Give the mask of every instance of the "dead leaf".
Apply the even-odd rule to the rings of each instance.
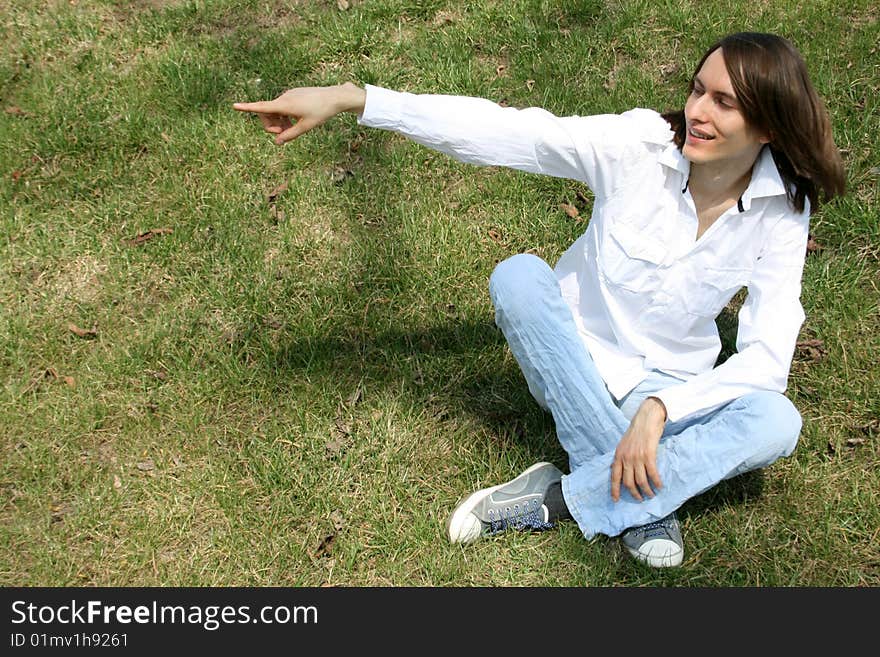
[[[22,172],[18,170],[16,170],[11,173],[11,177],[13,181],[13,182],[17,182],[22,176]]]
[[[816,362],[822,359],[827,353],[823,341],[818,339],[809,339],[796,342],[796,355],[800,356],[802,360]]]
[[[668,77],[678,72],[679,68],[678,64],[674,62],[668,62],[670,63],[663,64],[659,66],[659,70],[662,75]]]
[[[880,419],[875,418],[871,420],[864,424],[858,425],[853,426],[852,428],[868,436],[880,433]]]
[[[268,315],[263,318],[263,324],[274,330],[280,329],[283,325],[282,321],[273,315]]]
[[[351,170],[341,166],[335,166],[331,175],[332,181],[336,184],[340,184],[345,181],[349,177],[354,176],[354,174]]]
[[[586,195],[582,190],[578,189],[575,193],[579,201],[586,205],[589,205],[590,201]]]
[[[498,244],[503,245],[504,243],[503,239],[499,232],[495,229],[488,229],[488,235],[492,240]]]
[[[341,511],[337,509],[331,512],[329,519],[332,524],[334,531],[325,535],[315,550],[314,555],[315,558],[321,558],[329,556],[338,533],[344,529],[346,525],[345,517]]]
[[[809,235],[807,244],[806,249],[806,254],[808,255],[822,251],[825,248],[815,240],[812,235]]]
[[[329,441],[325,444],[325,448],[327,449],[331,456],[338,455],[343,449],[346,442],[345,437],[341,436]]]
[[[270,205],[274,203],[277,198],[289,188],[289,184],[286,182],[280,184],[268,194],[267,200]]]
[[[864,438],[850,438],[846,440],[846,445],[851,448],[865,443],[866,442]]]
[[[350,423],[346,422],[341,416],[337,416],[334,423],[333,434],[333,438],[326,443],[325,446],[331,456],[335,456],[342,452],[351,434],[352,429]]]
[[[27,393],[33,390],[39,390],[44,382],[57,380],[58,376],[54,369],[50,368],[34,376],[24,389],[22,394]]]
[[[366,137],[364,133],[358,133],[354,139],[350,142],[349,147],[350,152],[356,152],[360,149],[364,142]]]
[[[55,368],[50,367],[35,375],[25,388],[23,392],[25,393],[30,391],[39,387],[42,382],[47,381],[61,381],[71,387],[75,387],[76,383],[74,377],[60,375]]]
[[[155,469],[155,462],[151,459],[147,459],[143,461],[136,464],[137,469],[141,471],[147,472],[151,471]]]
[[[350,4],[348,0],[337,0],[337,6],[339,10],[344,11],[348,10],[350,8]]]
[[[64,520],[66,516],[72,512],[73,508],[71,504],[67,503],[59,503],[50,505],[51,519],[52,522],[60,522]]]
[[[330,515],[330,519],[333,525],[337,532],[341,531],[346,525],[344,516],[342,512],[338,509],[333,511]]]
[[[347,437],[351,435],[351,424],[343,419],[338,417],[335,421],[334,426],[334,430],[339,434]]]
[[[525,82],[526,86],[529,91],[532,91],[533,88],[536,80],[530,79]]]
[[[125,243],[130,246],[138,246],[150,240],[159,235],[172,233],[173,229],[169,227],[165,227],[161,228],[151,229],[130,239],[124,240]]]
[[[331,549],[336,537],[336,534],[329,534],[323,538],[317,547],[314,553],[314,558],[320,558],[329,556]]]
[[[507,69],[507,67],[505,64],[501,64],[496,67],[496,76],[498,77],[502,76],[506,73]]]
[[[802,385],[799,390],[800,394],[809,399],[814,400],[818,398],[816,389],[812,387],[808,386]]]
[[[7,106],[4,110],[6,114],[17,116],[30,116],[30,114],[17,106]]]
[[[563,210],[569,217],[577,219],[579,218],[579,210],[574,206],[570,204],[566,203],[560,203],[559,208]]]
[[[113,483],[113,488],[117,490],[121,489],[122,485],[121,479],[118,475],[114,474]]]
[[[90,329],[83,329],[79,327],[73,323],[68,323],[68,329],[77,336],[81,338],[90,339],[97,337],[98,333],[96,326],[94,326]]]
[[[451,11],[441,10],[436,15],[433,20],[433,25],[438,26],[444,24],[449,24],[456,23],[458,19],[457,15]]]

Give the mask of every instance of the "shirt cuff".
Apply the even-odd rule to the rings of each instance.
[[[364,110],[357,118],[358,124],[370,127],[384,129],[395,129],[399,124],[400,107],[404,93],[402,93],[367,84],[364,86],[366,94]]]
[[[659,399],[665,405],[667,416],[667,423],[677,422],[691,415],[707,413],[719,405],[707,407],[700,400],[700,394],[687,382],[680,384],[671,386],[663,390],[652,393],[651,396]]]

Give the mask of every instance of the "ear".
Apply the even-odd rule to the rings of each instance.
[[[767,144],[773,141],[773,136],[772,132],[761,132],[758,137],[761,144]]]

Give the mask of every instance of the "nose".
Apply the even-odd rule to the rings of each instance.
[[[698,96],[692,94],[687,104],[688,108],[687,115],[690,120],[695,120],[699,122],[703,122],[707,120],[709,103],[710,102],[709,95],[704,93]]]

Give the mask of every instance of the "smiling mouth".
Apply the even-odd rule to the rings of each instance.
[[[696,129],[697,128],[689,127],[688,130],[688,134],[698,139],[705,140],[711,140],[715,138],[714,136]]]

